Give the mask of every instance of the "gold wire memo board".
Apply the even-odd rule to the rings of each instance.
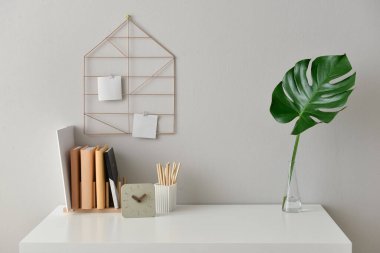
[[[127,16],[126,20],[84,56],[83,83],[84,105],[84,133],[88,135],[132,134],[133,113],[145,114],[158,115],[158,134],[174,134],[176,130],[176,89],[175,56],[165,47],[134,22],[131,17]],[[122,88],[122,100],[116,101],[98,101],[97,78],[105,76],[121,76]]]

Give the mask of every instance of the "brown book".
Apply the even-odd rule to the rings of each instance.
[[[84,209],[92,209],[95,203],[93,203],[94,201],[94,195],[95,193],[93,187],[94,178],[95,162],[95,153],[96,147],[87,147],[80,150],[81,154],[81,208]]]
[[[73,147],[70,151],[70,181],[71,201],[71,205],[72,209],[79,209],[80,205],[80,152],[81,146]]]
[[[96,189],[96,205],[97,209],[103,209],[106,207],[105,204],[105,183],[106,181],[105,170],[104,151],[108,149],[107,145],[104,146],[104,147],[96,149],[95,154],[95,169]]]

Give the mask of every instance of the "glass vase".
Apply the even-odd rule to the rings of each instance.
[[[290,165],[290,166],[285,194],[284,195],[282,205],[282,209],[284,212],[291,213],[296,213],[301,212],[302,208],[302,205],[299,193],[297,179],[296,167],[294,163]]]

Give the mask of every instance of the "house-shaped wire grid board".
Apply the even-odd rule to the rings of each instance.
[[[132,134],[133,114],[137,113],[144,114],[158,115],[158,134],[174,134],[176,117],[176,89],[175,56],[166,48],[133,21],[130,16],[109,35],[84,56],[83,84],[84,88],[84,133],[88,135],[123,134]],[[122,84],[122,100],[114,101],[98,101],[97,78],[104,76],[121,76]]]

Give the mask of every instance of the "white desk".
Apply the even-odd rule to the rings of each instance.
[[[178,207],[173,213],[152,218],[125,219],[118,213],[67,214],[62,212],[63,206],[58,207],[20,242],[20,253],[99,253],[110,252],[114,253],[123,252],[138,253],[142,252],[167,253],[194,253],[198,252],[217,253],[233,252],[238,253],[281,253],[351,253],[352,246],[350,241],[320,205],[305,205],[306,212],[295,214],[282,213],[279,205],[183,205]]]

